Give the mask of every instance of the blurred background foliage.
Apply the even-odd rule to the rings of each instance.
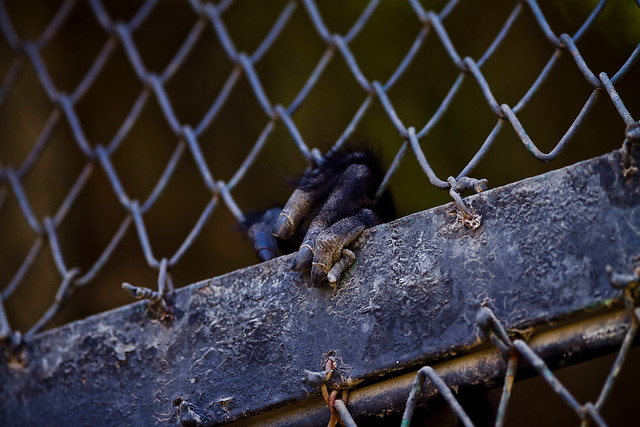
[[[607,97],[603,95],[564,152],[548,165],[532,157],[508,125],[471,176],[489,179],[490,189],[620,148],[626,128]],[[428,160],[440,178],[458,174],[482,144],[497,121],[470,75],[442,120],[421,143]],[[66,264],[87,271],[108,244],[126,214],[99,164],[58,232]],[[300,3],[277,41],[255,68],[271,104],[290,105],[327,48]],[[307,145],[325,152],[338,139],[366,96],[338,52],[299,110],[292,117]],[[217,117],[198,140],[215,180],[228,181],[236,172],[268,121],[244,75]],[[150,194],[178,142],[154,98],[150,100],[111,160],[130,198],[143,200]],[[514,106],[531,86],[554,51],[526,6],[511,32],[482,70],[498,102]],[[423,27],[408,2],[384,0],[349,47],[368,81],[388,80]],[[165,191],[144,218],[156,258],[172,255],[188,234],[211,197],[189,154],[183,156]],[[166,89],[180,123],[196,126],[214,101],[234,66],[225,54],[210,23]],[[143,87],[121,45],[117,46],[99,77],[75,108],[90,144],[107,144],[118,130]],[[592,90],[567,53],[519,117],[534,142],[545,152],[551,150],[570,126]],[[417,56],[388,95],[405,126],[423,127],[438,107],[459,73],[433,32]],[[154,288],[158,274],[145,262],[134,226],[129,231],[95,281],[78,291],[56,318],[57,325],[130,302],[130,297],[120,287],[123,281]],[[237,230],[237,222],[222,201],[189,251],[170,273],[178,287],[256,263],[248,242]],[[49,100],[29,61],[0,108],[0,166],[18,168],[31,150],[54,106]],[[284,203],[292,190],[284,178],[299,175],[307,164],[280,120],[252,168],[231,194],[244,212]],[[79,0],[52,41],[41,52],[57,90],[71,92],[85,75],[108,37],[87,3]],[[64,119],[56,127],[49,144],[22,183],[38,220],[54,214],[87,162]],[[631,1],[612,1],[577,46],[593,72],[604,71],[612,77],[640,41],[640,9]],[[147,70],[161,74],[199,17],[186,1],[160,1],[132,36]],[[460,56],[480,59],[517,2],[510,0],[462,1],[443,22]],[[51,304],[60,281],[50,251],[44,248],[17,291],[4,303],[13,328],[27,330]],[[221,15],[237,50],[251,53],[257,48],[288,1],[238,0]],[[36,240],[6,182],[1,183],[9,193],[0,209],[0,287],[8,284]],[[450,201],[449,194],[430,185],[412,153],[408,152],[390,185],[400,217]],[[380,153],[387,168],[403,141],[376,99],[350,140],[367,141]],[[37,39],[62,2],[7,0],[5,10],[21,40]],[[576,32],[597,2],[574,0],[565,2],[541,1],[540,6],[556,35]],[[316,3],[330,32],[345,34],[369,2],[325,0]],[[615,86],[629,110],[637,117],[640,107],[639,63]],[[105,1],[104,5],[113,21],[128,21],[143,2],[139,1]],[[6,76],[16,55],[0,36],[0,80]],[[421,1],[425,9],[440,11],[445,1]]]

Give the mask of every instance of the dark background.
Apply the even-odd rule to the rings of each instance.
[[[548,164],[540,163],[529,153],[508,124],[471,176],[488,179],[492,188],[611,151],[621,146],[625,125],[605,93],[560,157]],[[497,121],[474,79],[469,75],[443,119],[420,144],[431,165],[441,179],[458,174],[482,144]],[[103,251],[127,213],[119,203],[103,170],[98,166],[57,232],[67,267],[87,271]],[[228,181],[234,175],[268,121],[245,76],[241,77],[220,113],[198,141],[215,180]],[[333,59],[293,119],[307,145],[325,152],[334,144],[366,97],[337,50]],[[300,3],[277,41],[255,68],[271,104],[291,104],[326,48]],[[155,185],[178,141],[154,98],[149,100],[133,127],[111,159],[129,197],[144,201]],[[554,51],[526,5],[512,30],[482,71],[496,99],[513,107],[531,86]],[[566,52],[545,83],[518,117],[540,150],[550,152],[571,124],[593,90]],[[367,80],[386,82],[405,55],[422,26],[408,2],[382,1],[367,24],[349,46]],[[211,197],[187,152],[164,192],[144,218],[156,258],[170,257],[185,239]],[[210,23],[166,89],[179,122],[196,126],[217,96],[234,65],[225,54]],[[75,108],[90,144],[108,144],[118,130],[143,86],[119,44],[93,85]],[[459,73],[433,31],[416,58],[388,94],[403,124],[421,129],[436,110]],[[154,288],[158,273],[146,264],[135,229],[131,229],[95,280],[77,292],[55,319],[54,326],[130,302],[130,296],[120,289],[123,281]],[[48,98],[29,60],[0,107],[0,166],[17,169],[30,152],[54,106]],[[178,287],[256,263],[249,244],[237,230],[237,222],[222,200],[189,251],[170,273]],[[71,93],[79,83],[110,36],[99,25],[87,2],[78,1],[57,34],[40,52],[57,90]],[[68,123],[61,119],[41,156],[21,182],[37,219],[53,216],[88,160],[73,139]],[[284,178],[300,174],[307,165],[284,124],[280,121],[249,172],[231,194],[243,213],[286,201],[291,189]],[[633,1],[610,3],[577,46],[595,75],[604,70],[611,78],[640,41],[640,11]],[[160,74],[175,54],[198,17],[187,2],[161,1],[132,36],[147,70]],[[499,31],[516,2],[508,1],[461,2],[443,23],[459,55],[479,59]],[[15,293],[4,304],[13,329],[28,330],[51,305],[60,282],[49,248],[43,249]],[[239,0],[231,5],[221,16],[238,52],[254,52],[288,2],[284,1]],[[0,184],[8,194],[0,208],[0,288],[9,283],[36,239],[5,179]],[[430,185],[410,150],[390,183],[399,217],[451,201],[447,193]],[[350,141],[368,141],[381,155],[387,168],[403,142],[376,98]],[[37,40],[62,2],[6,1],[6,12],[21,40]],[[596,2],[595,1],[539,2],[555,35],[576,32]],[[331,32],[345,34],[366,5],[367,1],[317,1],[323,20]],[[640,110],[638,63],[614,86],[635,118]],[[139,0],[104,3],[112,21],[128,21],[142,4]],[[18,54],[0,36],[0,79],[4,79]],[[425,9],[439,11],[445,2],[422,2]]]

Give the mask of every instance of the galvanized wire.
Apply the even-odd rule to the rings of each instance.
[[[281,121],[303,158],[310,164],[321,160],[317,150],[307,144],[295,121],[295,116],[332,61],[343,61],[364,95],[364,100],[330,150],[339,150],[358,127],[372,105],[377,101],[398,133],[398,150],[377,192],[378,197],[387,187],[410,149],[432,186],[449,191],[462,212],[473,214],[459,194],[469,185],[471,173],[492,148],[497,138],[509,123],[533,157],[544,162],[554,160],[576,134],[604,90],[627,128],[626,134],[619,136],[627,145],[640,139],[639,124],[614,86],[640,57],[640,44],[610,79],[606,73],[591,69],[577,45],[608,2],[601,0],[574,34],[556,35],[535,0],[517,2],[492,41],[479,59],[461,57],[447,31],[446,20],[460,2],[452,0],[439,12],[427,10],[416,0],[407,1],[421,26],[411,46],[385,83],[370,79],[362,70],[350,46],[368,24],[381,0],[371,0],[344,34],[335,33],[326,25],[314,0],[289,0],[254,52],[238,51],[225,25],[225,13],[234,0],[211,2],[191,0],[189,4],[195,15],[190,31],[163,70],[152,72],[146,66],[133,36],[158,4],[158,0],[146,0],[128,22],[113,21],[101,0],[89,0],[88,6],[107,38],[85,75],[70,93],[61,92],[52,80],[42,53],[78,4],[75,0],[65,0],[36,41],[21,38],[14,28],[4,2],[0,0],[0,32],[15,56],[0,86],[0,107],[15,87],[17,79],[29,67],[34,71],[51,104],[51,111],[30,152],[19,165],[0,164],[0,210],[6,197],[13,196],[33,234],[33,242],[27,255],[3,289],[0,299],[0,337],[19,341],[19,333],[11,329],[3,304],[23,282],[43,248],[48,247],[60,278],[59,289],[51,306],[24,336],[31,337],[47,325],[77,288],[91,283],[114,253],[133,223],[144,257],[149,267],[158,272],[158,289],[143,294],[162,300],[174,287],[170,272],[193,244],[220,205],[224,205],[238,221],[244,221],[244,208],[234,200],[234,192],[265,147],[277,123]],[[432,169],[421,144],[446,113],[466,78],[476,83],[497,122],[469,161],[458,173],[441,179]],[[120,226],[95,262],[85,271],[69,265],[58,241],[58,230],[96,169],[104,172],[122,209]],[[550,76],[560,57],[569,54],[583,78],[593,89],[576,118],[563,136],[548,153],[543,152],[527,133],[519,117],[546,79]],[[514,106],[499,102],[483,73],[483,67],[509,35],[524,9],[528,9],[554,52],[534,82]],[[291,103],[287,106],[273,103],[265,91],[256,67],[282,35],[300,2],[314,30],[325,45],[324,52]],[[267,122],[241,165],[228,181],[218,179],[203,155],[199,139],[218,116],[244,76]],[[152,99],[156,102],[175,138],[175,148],[154,187],[144,200],[131,199],[111,159],[138,120],[143,109]],[[145,216],[175,176],[176,166],[186,153],[193,159],[210,199],[193,226],[174,253],[158,254],[154,249],[145,226]],[[114,136],[103,145],[89,138],[77,113],[78,104],[105,68],[106,63],[118,49],[122,49],[142,87]],[[232,68],[222,87],[201,119],[193,125],[182,122],[176,114],[166,87],[206,32],[214,34]],[[434,113],[421,123],[405,123],[388,94],[397,81],[404,75],[429,37],[437,39],[458,71],[458,76]],[[51,143],[54,130],[67,122],[75,143],[86,158],[86,164],[56,212],[41,219],[35,215],[22,183]],[[501,336],[500,347],[511,348],[525,345],[508,343]]]
[[[613,274],[608,270],[612,287],[621,289],[621,298],[624,302],[630,320],[630,324],[609,374],[602,387],[596,402],[587,402],[582,405],[558,379],[547,365],[524,340],[517,338],[512,339],[502,325],[493,310],[486,305],[481,308],[476,319],[477,326],[509,360],[507,367],[504,386],[495,422],[496,427],[504,425],[506,413],[516,373],[521,359],[532,366],[551,388],[576,414],[585,426],[592,422],[600,426],[607,426],[606,422],[600,413],[628,355],[631,345],[636,338],[640,321],[640,308],[636,308],[640,283],[640,268],[636,268],[633,274]],[[468,426],[473,424],[465,411],[455,398],[447,386],[432,367],[426,366],[419,370],[406,403],[405,410],[402,421],[402,427],[409,427],[426,376],[432,380],[450,407],[464,425]]]

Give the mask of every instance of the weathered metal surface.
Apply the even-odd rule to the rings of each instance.
[[[339,289],[311,287],[307,276],[288,270],[293,258],[287,256],[186,287],[176,293],[175,318],[167,324],[153,318],[142,301],[37,335],[26,347],[27,367],[8,366],[6,354],[0,355],[0,425],[63,423],[78,425],[149,425],[158,421],[175,422],[172,402],[178,398],[187,399],[206,424],[226,421],[304,399],[318,391],[301,383],[303,369],[320,370],[323,352],[337,351],[346,376],[353,380],[370,379],[462,352],[480,344],[475,317],[481,302],[489,303],[507,328],[537,325],[611,305],[618,295],[609,285],[604,266],[625,272],[640,253],[640,177],[622,178],[619,152],[614,153],[467,198],[467,203],[482,216],[482,226],[475,230],[456,227],[451,204],[402,218],[366,231],[356,244],[357,263],[347,271]]]

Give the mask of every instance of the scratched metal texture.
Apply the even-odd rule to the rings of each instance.
[[[482,226],[475,231],[456,227],[453,203],[404,217],[366,231],[356,244],[357,262],[348,272],[337,290],[311,287],[306,276],[289,271],[290,255],[183,288],[176,292],[175,319],[165,324],[149,313],[142,301],[40,334],[26,345],[27,366],[17,367],[0,359],[0,393],[3,397],[0,425],[47,424],[48,420],[75,425],[147,425],[156,420],[175,421],[171,402],[178,397],[191,402],[206,424],[220,423],[305,399],[318,391],[302,383],[303,369],[320,370],[323,352],[336,350],[345,380],[377,379],[396,371],[467,352],[486,341],[475,323],[480,304],[487,302],[507,329],[538,326],[620,304],[620,293],[611,287],[605,271],[606,264],[624,272],[640,251],[640,175],[623,178],[620,151],[476,195],[464,200],[483,216]]]

